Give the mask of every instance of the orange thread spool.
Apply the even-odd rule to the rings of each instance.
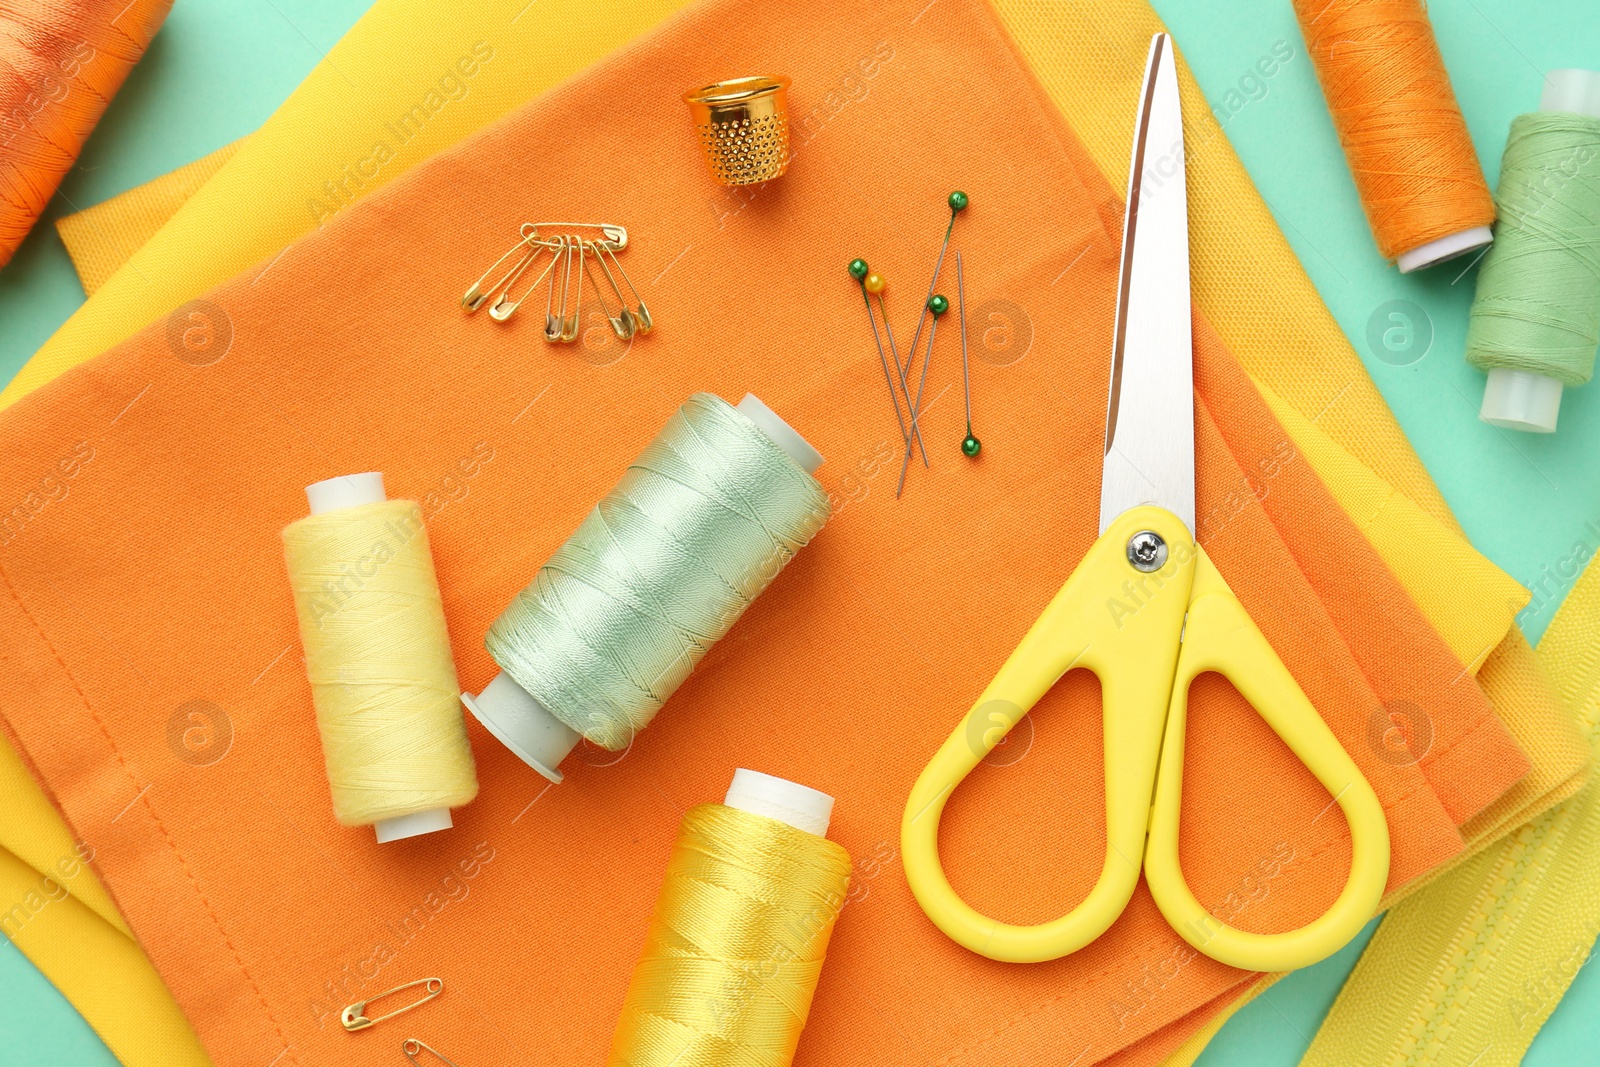
[[[1293,0],[1297,16],[1372,231],[1384,258],[1398,260],[1403,273],[1488,245],[1496,210],[1448,77],[1422,0]]]
[[[96,123],[170,10],[173,0],[39,0],[16,3],[0,0],[0,266],[5,266],[55,192]]]

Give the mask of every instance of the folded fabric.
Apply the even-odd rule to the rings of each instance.
[[[1600,788],[1592,782],[1577,795],[1535,819],[1392,909],[1373,938],[1301,1063],[1308,1067],[1349,1064],[1396,1065],[1412,1063],[1423,1048],[1436,1058],[1454,1057],[1487,1067],[1511,1067],[1519,1062],[1590,953],[1600,930]],[[1542,639],[1538,654],[1600,756],[1600,566],[1589,565],[1574,586]]]
[[[74,840],[9,743],[0,744],[0,810],[7,816],[0,826],[0,932],[63,992],[123,1064],[202,1067],[209,1063],[194,1033],[93,872],[94,850],[86,841]]]
[[[319,1061],[349,1054],[337,1006],[407,975],[441,974],[450,989],[423,1019],[463,1061],[505,1058],[535,1046],[590,1059],[606,1044],[680,808],[711,794],[735,762],[793,774],[840,796],[839,839],[862,857],[891,840],[910,780],[1095,534],[1094,504],[1121,208],[1117,197],[1032,85],[985,7],[952,1],[917,18],[917,4],[822,12],[734,2],[702,7],[469,144],[436,159],[207,300],[231,339],[220,360],[198,367],[157,327],[14,406],[0,426],[0,481],[27,490],[58,449],[91,443],[67,496],[36,509],[0,554],[7,716],[218,1062]],[[332,822],[275,548],[306,481],[382,466],[395,494],[435,499],[429,525],[465,680],[494,671],[475,639],[671,409],[692,388],[760,392],[829,454],[840,513],[615,768],[576,771],[552,792],[483,732],[474,733],[485,789],[451,832],[386,851]],[[1369,721],[1404,683],[1424,688],[1437,725],[1503,790],[1525,769],[1461,666],[1292,448],[1204,318],[1199,316],[1201,510],[1210,553],[1378,789],[1393,817],[1396,885],[1459,852],[1455,820],[1422,767],[1387,763],[1365,741]],[[1075,1042],[1099,1059],[1231,991],[1248,976],[1198,959],[1141,1003],[1112,1006],[1127,979],[1184,949],[1143,892],[1103,944],[1047,966],[1007,968],[954,947],[921,918],[898,876],[880,876],[842,921],[801,1055],[813,1062],[865,1062],[907,1042],[941,1060],[1046,1057]],[[1010,367],[976,366],[975,389],[991,411],[982,463],[956,462],[957,407],[934,401],[927,427],[953,450],[896,503],[887,490],[893,432],[874,351],[839,339],[860,297],[833,265],[868,250],[892,279],[924,272],[957,179],[976,199],[961,225],[971,300],[1008,299],[1030,318],[1033,348]],[[1098,866],[1099,740],[1091,682],[1070,676],[1035,717],[1040,754],[975,778],[948,813],[947,868],[975,903],[1024,920],[1065,908]],[[1344,879],[1346,830],[1320,813],[1328,799],[1226,684],[1196,684],[1185,831],[1197,844],[1187,873],[1203,899],[1224,899],[1267,850],[1287,845],[1299,862],[1241,922],[1283,928],[1321,910]],[[457,297],[528,216],[548,213],[628,224],[630,265],[661,325],[625,351],[597,328],[577,350],[547,348],[528,317],[503,326],[459,314]],[[772,68],[780,57],[800,87],[846,76],[868,86],[804,142],[789,177],[752,194],[710,188],[678,101],[640,86],[703,82],[712,67]],[[233,749],[206,767],[175,758],[165,725],[196,698],[226,709]],[[629,143],[657,165],[593,180],[594,142]],[[1348,610],[1346,580],[1300,564],[1318,554],[1347,563],[1383,620]],[[727,296],[763,277],[762,343]],[[438,484],[481,441],[496,455],[471,484]],[[927,93],[950,100],[948,139],[921,136]],[[931,388],[959,387],[949,334]],[[1238,489],[1276,461],[1266,498]],[[1029,819],[1034,797],[1048,797],[1066,817]],[[797,88],[797,115],[824,103]]]
[[[176,170],[130,189],[107,201],[56,219],[55,225],[87,295],[92,296],[123,263],[164,227],[174,213],[234,155],[242,141],[236,141]]]

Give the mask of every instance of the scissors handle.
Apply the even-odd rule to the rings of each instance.
[[[913,786],[902,821],[902,849],[909,887],[928,917],[953,940],[991,959],[1031,963],[1058,958],[1086,946],[1114,923],[1132,897],[1142,866],[1156,904],[1175,930],[1197,950],[1230,966],[1277,972],[1312,964],[1344,946],[1374,914],[1388,876],[1389,841],[1385,817],[1375,793],[1179,518],[1159,507],[1141,505],[1120,515],[1095,544]],[[1210,670],[1226,676],[1333,796],[1352,830],[1352,867],[1344,890],[1326,914],[1297,930],[1257,935],[1225,925],[1200,904],[1184,881],[1178,849],[1188,690],[1195,677]],[[954,789],[1068,670],[1089,668],[1101,682],[1106,794],[1106,851],[1100,876],[1084,902],[1056,920],[1032,926],[1012,925],[980,914],[958,897],[941,868],[937,840],[941,812]],[[1143,572],[1128,551],[1136,534],[1155,533],[1167,548],[1165,564]]]
[[[1104,932],[1120,915],[1138,883],[1163,728],[1195,566],[1194,544],[1181,520],[1163,508],[1144,506],[1126,510],[1098,539],[965,717],[927,765],[912,789],[902,821],[902,851],[909,887],[926,914],[947,935],[974,952],[1009,963],[1052,960],[1080,949]],[[1101,682],[1106,794],[1106,849],[1101,874],[1085,901],[1062,917],[1037,926],[1012,925],[980,914],[957,895],[944,874],[938,853],[938,829],[944,806],[954,789],[1068,670],[1080,667],[1090,669]],[[1154,573],[1141,572],[1128,560],[1127,542],[1140,531],[1155,531],[1169,547],[1168,562]]]
[[[1195,949],[1228,965],[1248,970],[1278,972],[1311,965],[1341,949],[1374,916],[1389,875],[1390,845],[1386,819],[1376,793],[1305,695],[1203,550],[1197,547],[1197,564],[1160,761],[1144,861],[1145,877],[1159,909],[1178,933]],[[1342,811],[1350,829],[1352,845],[1351,870],[1341,894],[1322,916],[1295,930],[1269,934],[1250,933],[1220,922],[1200,903],[1186,884],[1179,860],[1179,832],[1189,687],[1196,676],[1213,671],[1227,678],[1328,791]]]

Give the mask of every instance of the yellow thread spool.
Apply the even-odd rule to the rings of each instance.
[[[852,862],[844,849],[824,837],[834,801],[826,793],[742,768],[735,773],[723,805],[699,805],[685,815],[614,1036],[607,1067],[784,1067],[791,1063],[809,1011],[830,938],[847,893]]]
[[[421,511],[413,501],[387,501],[380,472],[329,479],[306,488],[311,515],[284,528],[283,540],[336,817],[343,826],[374,825],[380,843],[451,827],[450,809],[468,803],[478,792],[474,763],[458,701],[459,691],[442,604]]]

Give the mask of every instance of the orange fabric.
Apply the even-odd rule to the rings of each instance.
[[[1093,540],[1121,205],[977,0],[839,5],[720,0],[692,11],[472,140],[428,163],[208,298],[215,362],[199,366],[181,342],[189,317],[158,324],[21,401],[0,418],[0,525],[0,708],[218,1065],[344,1062],[414,1032],[462,1063],[603,1058],[683,809],[720,795],[735,765],[779,773],[837,796],[833,835],[857,858],[857,886],[836,932],[797,1064],[1096,1061],[1164,1030],[1250,979],[1187,950],[1141,891],[1106,938],[1069,959],[1021,968],[960,950],[925,921],[892,861],[901,806],[916,773]],[[570,759],[566,783],[552,788],[471,723],[483,790],[449,832],[385,846],[333,822],[277,537],[304,510],[303,485],[345,471],[383,469],[391,494],[423,501],[463,681],[476,690],[496,672],[480,643],[486,627],[687,394],[757,392],[823,451],[837,514],[620,761]],[[1460,852],[1457,819],[1527,771],[1475,685],[1293,449],[1214,332],[1197,319],[1200,538],[1378,792],[1391,818],[1394,888]],[[1206,676],[1194,688],[1182,857],[1199,897],[1250,930],[1294,926],[1326,907],[1346,875],[1349,838],[1328,797],[1227,684]],[[974,774],[946,814],[946,870],[975,904],[1014,921],[1047,918],[1079,899],[1100,868],[1103,773],[1093,680],[1075,671],[1008,743],[1002,763]],[[1029,324],[1032,347],[1011,365],[972,364],[981,460],[961,458],[959,343],[946,321],[930,378],[926,432],[934,462],[896,502],[897,435],[848,260],[863,254],[890,279],[889,310],[908,333],[955,185],[974,197],[958,226],[972,313],[1003,299]],[[458,296],[529,218],[601,218],[630,228],[626,261],[659,326],[624,352],[593,318],[580,347],[546,346],[537,314],[503,325],[460,314]],[[780,183],[741,192],[710,187],[676,89],[748,69],[791,74],[795,164]],[[1378,757],[1366,733],[1385,700],[1425,706],[1450,761],[1399,767]],[[446,979],[444,996],[376,1035],[344,1033],[335,1017],[341,1005],[427,974]],[[231,747],[214,763],[179,757],[167,725],[193,699],[216,703],[231,724]],[[651,166],[619,166],[603,144]]]

